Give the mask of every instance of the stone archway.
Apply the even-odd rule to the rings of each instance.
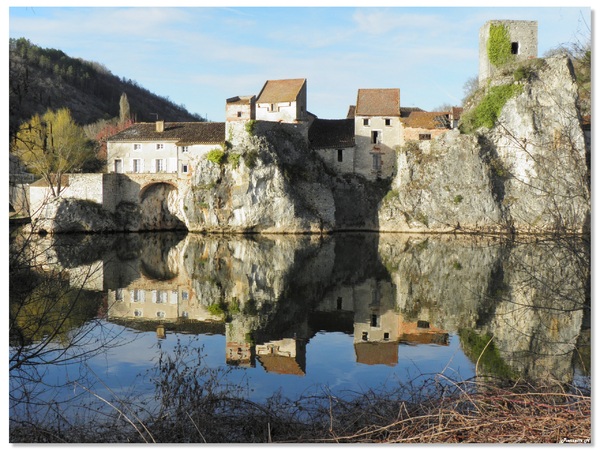
[[[184,222],[177,216],[178,192],[177,187],[169,183],[161,182],[146,185],[140,192],[140,213],[141,217],[140,230],[177,230],[186,229]]]

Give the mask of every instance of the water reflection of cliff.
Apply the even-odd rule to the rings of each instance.
[[[480,351],[472,339],[488,343],[481,369],[494,374],[498,363],[523,376],[571,381],[576,362],[589,370],[589,353],[580,344],[589,329],[589,245],[577,239],[519,243],[498,238],[410,235],[348,234],[329,236],[229,236],[179,235],[165,233],[89,238],[78,247],[90,245],[102,259],[103,289],[108,292],[108,318],[134,327],[157,330],[160,337],[165,332],[217,333],[226,335],[225,357],[228,363],[251,367],[258,362],[268,371],[301,375],[306,371],[306,345],[318,331],[339,331],[353,335],[357,362],[396,365],[403,344],[426,344],[447,345],[449,334],[460,334],[465,353],[477,361]],[[63,248],[56,256],[74,268],[88,252],[78,255]],[[82,259],[82,265],[99,263]]]

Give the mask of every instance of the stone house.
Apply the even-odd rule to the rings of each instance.
[[[293,123],[307,121],[309,117],[307,110],[307,84],[306,79],[300,79],[268,80],[264,85],[256,100],[256,120],[275,122]]]
[[[310,148],[318,154],[327,165],[339,173],[353,173],[355,169],[355,145],[354,122],[354,118],[340,119],[323,119],[315,118],[308,132],[308,139]]]
[[[154,123],[138,123],[114,135],[108,139],[107,150],[107,168],[109,173],[166,173],[175,174],[180,178],[185,178],[191,176],[192,166],[191,161],[215,148],[221,148],[225,140],[225,123],[201,122],[170,122],[158,121]]]
[[[433,140],[450,129],[451,125],[450,113],[446,112],[437,112],[413,111],[406,117],[401,119],[404,127],[403,132],[403,142],[414,141]]]
[[[369,179],[392,177],[395,169],[396,149],[403,146],[407,141],[418,140],[431,140],[451,129],[457,127],[462,108],[454,107],[445,112],[427,112],[415,107],[400,107],[400,89],[358,89],[357,104],[350,106],[347,118],[336,120],[315,119],[309,128],[308,139],[310,148],[318,154],[330,168],[340,173],[357,173]]]
[[[359,89],[354,113],[355,135],[355,172],[369,178],[386,178],[392,176],[394,172],[396,155],[395,147],[403,144],[400,102],[400,89],[394,88],[390,89]]]

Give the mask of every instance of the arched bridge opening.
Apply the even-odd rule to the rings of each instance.
[[[185,224],[178,215],[178,206],[179,202],[177,186],[172,183],[166,182],[156,182],[145,185],[140,191],[139,196],[141,219],[140,230],[186,230]]]

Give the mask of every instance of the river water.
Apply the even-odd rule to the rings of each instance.
[[[155,402],[157,381],[168,357],[234,387],[244,396],[258,403],[278,394],[291,398],[325,392],[340,396],[391,389],[400,384],[416,389],[441,380],[467,380],[475,375],[557,381],[569,384],[590,384],[590,244],[578,238],[508,240],[500,237],[351,233],[322,236],[222,236],[164,233],[19,237],[13,243],[19,258],[11,259],[10,320],[10,404],[12,421],[49,413],[50,405],[62,414],[76,416],[81,407],[89,414],[95,401],[113,405],[121,399]]]

